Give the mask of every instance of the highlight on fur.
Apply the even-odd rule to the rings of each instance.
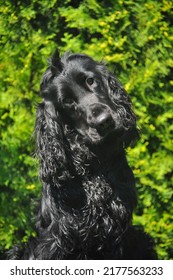
[[[50,60],[49,65],[41,81],[40,91],[42,98],[42,103],[38,104],[35,129],[37,149],[36,153],[40,161],[39,175],[42,186],[42,191],[36,225],[37,237],[30,240],[24,249],[15,248],[10,252],[11,258],[32,259],[156,259],[152,241],[149,236],[132,225],[132,214],[137,202],[135,188],[135,182],[133,174],[126,160],[125,148],[138,138],[138,130],[136,124],[136,117],[133,111],[131,101],[125,90],[119,82],[103,63],[97,62],[87,55],[66,53],[61,58],[57,50]]]

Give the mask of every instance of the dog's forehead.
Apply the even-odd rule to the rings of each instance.
[[[70,61],[66,64],[65,71],[66,74],[75,76],[76,75],[80,73],[84,73],[85,74],[93,72],[96,70],[97,63],[93,60],[87,57],[85,58],[79,59],[75,59],[71,61]]]

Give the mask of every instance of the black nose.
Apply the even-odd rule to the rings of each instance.
[[[114,129],[115,125],[110,109],[107,105],[98,103],[94,103],[89,106],[88,115],[87,120],[89,125],[97,130],[98,133],[102,136],[104,136],[112,130]]]
[[[95,127],[100,134],[104,134],[109,132],[109,131],[113,129],[114,125],[114,122],[112,117],[109,113],[105,112],[106,113],[103,113],[97,116],[96,121],[96,125]]]

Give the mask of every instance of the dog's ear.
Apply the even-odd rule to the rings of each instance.
[[[43,182],[55,184],[60,181],[60,179],[64,180],[69,176],[69,163],[67,157],[67,144],[65,139],[64,130],[64,125],[60,115],[58,111],[58,84],[53,82],[54,77],[58,75],[58,71],[62,70],[60,64],[60,60],[59,55],[57,58],[57,52],[52,58],[52,62],[46,72],[43,76],[41,83],[41,94],[43,99],[42,103],[37,106],[37,112],[35,130],[37,149],[37,155],[40,160],[40,177]]]
[[[42,201],[37,224],[38,229],[44,231],[44,228],[49,226],[53,219],[52,217],[55,210],[55,203],[52,197],[52,190],[57,191],[57,188],[61,188],[61,181],[63,181],[70,176],[68,170],[68,162],[66,152],[63,129],[63,125],[61,121],[60,116],[56,110],[53,102],[53,98],[50,91],[43,91],[43,102],[37,106],[37,112],[35,128],[36,144],[36,155],[39,160],[39,177],[42,184]]]
[[[53,106],[52,102],[45,102],[45,101],[38,105],[37,110],[36,122],[35,126],[36,144],[36,155],[38,156],[40,163],[40,178],[43,183],[55,185],[62,180],[65,180],[69,175],[69,164],[66,151],[66,143],[64,133],[64,129],[63,124],[60,117],[56,111],[54,106]]]
[[[42,96],[43,102],[44,110],[43,114],[48,125],[50,121],[50,120],[54,120],[58,123],[59,117],[60,119],[57,108],[58,96],[58,84],[53,81],[55,77],[56,77],[60,74],[63,69],[63,68],[60,56],[58,51],[57,49],[51,58],[50,58],[49,62],[49,66],[45,72],[42,78],[40,85],[40,95]]]
[[[54,53],[50,60],[50,67],[53,75],[56,75],[54,76],[58,75],[62,72],[64,67],[63,63],[61,59],[59,50],[57,49]]]
[[[109,95],[113,103],[114,103],[116,107],[120,106],[120,103],[123,110],[125,112],[124,117],[124,124],[126,132],[123,137],[123,140],[122,138],[124,148],[125,148],[131,145],[137,140],[138,140],[140,136],[139,131],[137,127],[136,121],[137,119],[135,113],[134,113],[130,97],[125,90],[118,80],[114,77],[112,73],[108,73],[108,78],[107,78],[109,90]]]
[[[41,92],[45,90],[48,86],[52,84],[53,79],[59,75],[63,70],[64,66],[60,56],[59,50],[57,49],[54,53],[52,57],[49,59],[48,60],[49,66],[45,72],[45,73],[42,78],[41,82],[40,87]]]
[[[108,73],[108,77],[107,78],[108,84],[110,91],[110,92],[116,99],[116,95],[118,95],[122,93],[125,93],[125,91],[121,84],[119,83],[118,79],[115,78],[112,73]]]
[[[63,64],[58,50],[56,50],[52,57],[48,60],[49,62],[49,66],[45,72],[42,78],[40,85],[40,93],[43,99],[43,103],[45,104],[45,109],[50,116],[56,118],[57,116],[56,112],[57,100],[57,92],[58,88],[56,87],[59,86],[52,81],[62,72],[63,68]]]
[[[59,116],[59,114],[57,110],[57,99],[58,99],[57,95],[57,91],[56,86],[52,85],[49,85],[45,90],[41,91],[41,96],[42,94],[43,101],[45,112],[45,113],[47,116],[48,117],[55,120],[58,120]]]

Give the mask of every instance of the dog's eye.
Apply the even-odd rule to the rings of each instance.
[[[86,81],[89,86],[93,85],[94,83],[94,78],[90,78],[92,77],[88,78],[87,77]]]
[[[70,105],[74,103],[74,100],[70,98],[65,98],[64,97],[63,102],[65,105]]]

